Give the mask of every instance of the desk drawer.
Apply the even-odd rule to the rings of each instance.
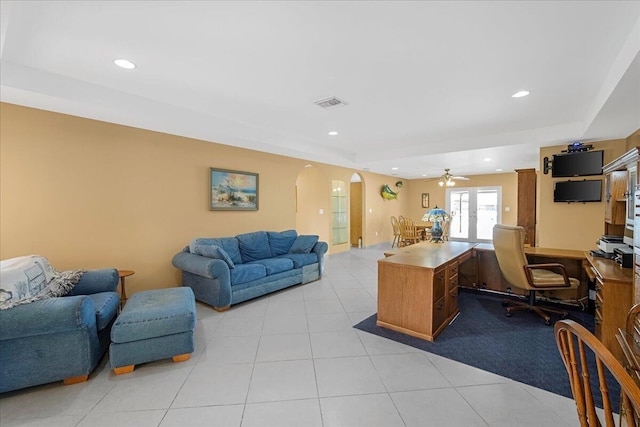
[[[450,277],[451,277],[458,274],[458,262],[456,261],[453,262],[448,265],[449,278]]]
[[[454,276],[450,276],[448,284],[447,290],[450,291],[457,288],[458,286],[458,280],[459,276],[457,274]]]
[[[433,326],[432,330],[434,331],[438,329],[447,318],[446,303],[445,296],[436,301],[433,306]]]
[[[437,301],[444,296],[445,292],[446,271],[444,267],[434,272],[433,287],[433,301]]]
[[[454,289],[450,291],[449,291],[446,303],[446,311],[447,317],[451,316],[457,309],[458,305],[458,289]]]

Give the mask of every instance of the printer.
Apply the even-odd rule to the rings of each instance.
[[[623,242],[623,236],[605,235],[600,238],[600,239],[597,243],[599,249],[603,252],[609,254],[614,254],[616,248],[628,248],[629,246]]]
[[[633,249],[627,245],[625,248],[614,248],[614,261],[624,268],[633,268]]]

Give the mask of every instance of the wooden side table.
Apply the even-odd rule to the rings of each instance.
[[[131,270],[118,270],[119,278],[120,278],[121,290],[121,308],[123,307],[126,302],[127,299],[125,285],[125,278],[134,274],[135,274],[135,271]]]

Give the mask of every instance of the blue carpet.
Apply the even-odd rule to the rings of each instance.
[[[458,301],[460,314],[434,341],[430,342],[376,326],[377,313],[355,325],[355,328],[472,366],[573,399],[567,373],[556,345],[553,326],[547,326],[538,315],[525,311],[517,312],[511,317],[506,317],[504,308],[500,305],[503,297],[474,291],[460,290]],[[579,322],[593,333],[594,327],[594,316],[582,311],[571,311],[568,318]],[[612,404],[617,405],[616,398],[619,394],[619,385],[614,381],[609,383]],[[593,397],[601,408],[601,397],[597,394]],[[552,316],[552,323],[560,318]]]

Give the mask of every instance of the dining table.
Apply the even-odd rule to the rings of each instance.
[[[431,233],[431,228],[432,226],[428,224],[416,224],[415,227],[417,231],[420,235],[421,236],[421,240],[425,241],[426,240],[430,237]]]

